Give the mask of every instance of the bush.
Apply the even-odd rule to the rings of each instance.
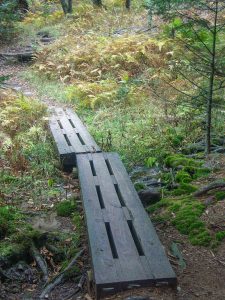
[[[60,203],[58,203],[56,207],[57,215],[63,217],[68,217],[72,215],[72,214],[75,210],[75,204],[72,202],[68,200],[67,201],[63,201]]]
[[[220,191],[216,192],[216,193],[215,197],[216,195],[216,200],[221,201],[221,200],[225,200],[225,191]]]
[[[17,6],[18,4],[16,0],[3,0],[0,4],[0,38],[7,39],[9,38],[14,31],[15,30],[14,26],[14,22],[18,20],[19,16],[19,15],[16,11]]]
[[[225,231],[220,231],[216,233],[216,237],[217,241],[221,242],[225,237]]]

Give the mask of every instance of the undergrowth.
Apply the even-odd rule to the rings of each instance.
[[[14,203],[18,201],[23,201],[24,197],[29,199],[31,193],[36,202],[41,202],[42,197],[50,196],[53,187],[48,184],[49,179],[53,179],[57,180],[57,164],[55,151],[47,130],[47,111],[44,105],[37,101],[28,99],[22,96],[15,95],[7,91],[1,92],[0,99],[0,122],[1,148],[0,152],[1,158],[0,184],[1,190],[0,199]]]
[[[31,252],[32,245],[34,245],[43,256],[48,259],[50,254],[51,261],[48,265],[57,264],[58,270],[68,263],[74,256],[77,252],[80,244],[83,223],[80,215],[76,208],[74,201],[62,201],[65,196],[62,188],[64,180],[59,171],[58,159],[56,155],[52,140],[48,132],[48,118],[47,107],[37,100],[25,98],[6,89],[0,91],[0,141],[1,145],[0,150],[0,226],[0,255],[1,265],[3,269],[7,269],[21,260],[25,261],[29,263],[32,261]],[[55,206],[59,216],[70,216],[72,224],[74,228],[74,232],[44,232],[34,229],[31,224],[32,212],[49,210],[53,208],[55,203],[60,203]]]

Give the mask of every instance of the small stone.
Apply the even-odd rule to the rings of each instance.
[[[181,292],[181,287],[179,286],[177,286],[177,291],[180,292]]]
[[[160,193],[154,190],[143,190],[145,191],[140,191],[138,194],[142,203],[145,207],[160,201],[161,200],[161,196]]]
[[[23,271],[24,270],[24,266],[22,264],[18,264],[17,267],[18,270]]]

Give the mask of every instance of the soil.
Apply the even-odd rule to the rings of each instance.
[[[107,298],[112,300],[117,299],[124,299],[131,296],[133,297],[140,296],[147,297],[151,300],[225,300],[225,243],[223,243],[214,251],[208,248],[202,247],[192,246],[186,236],[182,235],[173,227],[166,224],[156,224],[155,226],[158,234],[178,278],[178,286],[174,289],[166,287],[154,287],[129,291]],[[37,98],[37,92],[26,82],[20,78],[20,73],[28,68],[28,64],[7,64],[2,60],[0,60],[0,75],[12,75],[8,81],[8,85],[29,96]],[[16,282],[13,282],[7,285],[0,285],[0,299],[10,299],[14,300],[19,299],[38,299],[37,296],[40,292],[40,284],[34,283],[22,285]],[[68,218],[58,218],[52,211],[44,211],[34,216],[32,223],[34,227],[45,230],[53,230],[57,228],[61,230],[73,230],[73,226]],[[46,299],[54,299],[58,300],[69,299],[90,299],[86,289],[82,292],[70,297],[75,291],[77,286],[73,281],[67,281],[55,288],[51,295]],[[213,226],[218,226],[224,230],[225,222],[225,201],[221,201],[214,204],[209,204],[208,208],[202,218]],[[170,252],[170,248],[172,241],[178,244],[183,257],[186,263],[186,268],[182,269],[179,265],[178,260]],[[85,265],[86,269],[90,268],[87,250],[85,256],[80,263]],[[225,178],[225,172],[220,170],[217,174],[213,174],[212,179],[219,178]],[[51,99],[40,99],[50,106],[54,105]],[[209,196],[207,195],[201,198],[201,201],[206,201]],[[84,247],[87,248],[87,241],[84,237]],[[221,164],[225,168],[224,159]],[[36,269],[31,267],[35,275]]]

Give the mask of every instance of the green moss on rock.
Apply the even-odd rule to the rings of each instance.
[[[178,188],[172,191],[171,194],[175,196],[185,195],[187,194],[191,194],[195,192],[196,190],[197,192],[197,187],[193,185],[186,183],[181,183]]]
[[[187,167],[198,167],[202,166],[202,162],[197,161],[191,158],[187,158],[185,155],[179,154],[175,154],[167,156],[165,160],[165,164],[167,167],[176,168],[180,166]]]
[[[10,206],[4,206],[0,207],[0,239],[2,239],[8,235],[12,234],[13,233],[17,230],[19,224],[22,225],[24,225],[20,223],[23,223],[23,217],[14,207]]]
[[[29,248],[22,243],[21,244],[12,242],[11,240],[6,240],[8,241],[1,241],[0,246],[0,260],[4,263],[2,264],[11,265],[19,260],[26,258],[27,254]]]
[[[178,171],[175,177],[176,182],[181,183],[190,183],[192,180],[192,178],[189,173],[184,171],[185,170],[181,170],[179,171]]]

